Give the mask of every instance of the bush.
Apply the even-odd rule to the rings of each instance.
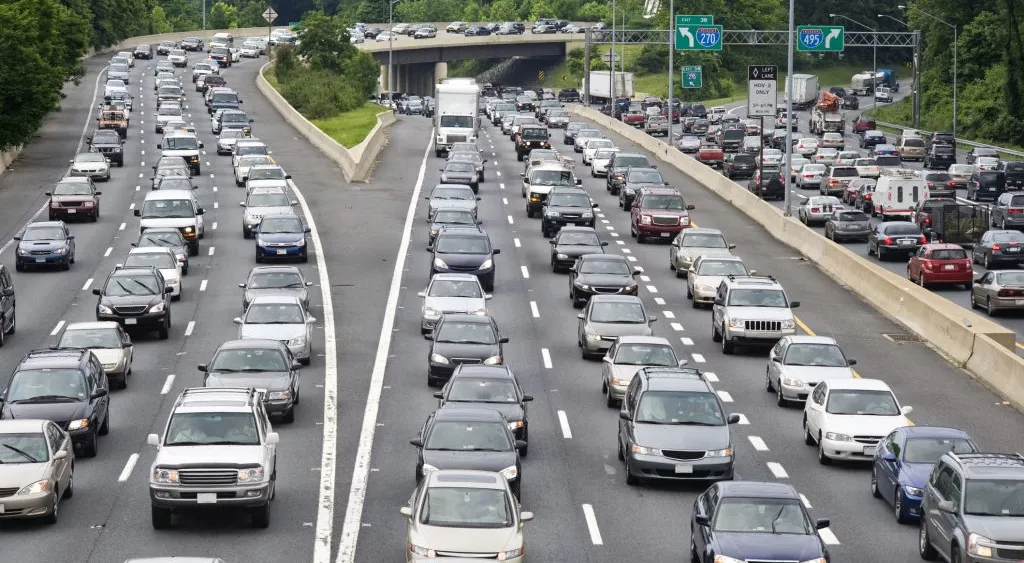
[[[281,93],[291,105],[308,119],[322,119],[353,110],[363,104],[366,98],[359,93],[344,77],[321,70],[314,70],[304,67],[299,67],[292,71],[288,80],[281,83]]]

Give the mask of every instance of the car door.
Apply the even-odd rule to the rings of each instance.
[[[603,385],[610,385],[613,375],[613,362],[619,346],[617,339],[610,347],[602,361],[602,379]]]
[[[714,510],[717,504],[718,495],[716,486],[712,485],[702,494],[698,496],[694,506],[694,515],[702,516],[708,519],[708,525],[704,525],[694,522],[691,528],[691,534],[692,542],[697,554],[699,563],[703,563],[707,560],[705,556],[709,555],[709,546],[711,542],[711,526]]]
[[[984,305],[986,301],[991,295],[994,289],[995,274],[992,272],[986,272],[976,284],[972,288],[972,301],[977,304]]]
[[[788,348],[788,343],[784,340],[780,340],[771,350],[769,354],[768,371],[769,380],[773,386],[778,386],[781,377],[782,363],[785,356],[785,352]]]
[[[1001,219],[1005,217],[1009,205],[1011,194],[1005,193],[1000,196],[991,208],[991,222],[994,224],[999,224]]]
[[[977,264],[984,256],[987,251],[987,249],[991,244],[993,236],[990,231],[983,234],[978,244],[976,244],[972,250],[972,261]]]
[[[634,377],[626,391],[621,407],[621,411],[627,414],[624,415],[620,413],[619,421],[619,442],[623,453],[628,454],[630,449],[635,442],[634,435],[633,418],[635,415],[640,393],[640,377]]]
[[[944,465],[938,477],[935,489],[937,495],[936,502],[930,506],[932,514],[933,531],[932,540],[935,544],[940,554],[949,554],[957,517],[955,513],[948,513],[937,509],[938,502],[945,500],[952,501],[958,505],[960,501],[959,488],[954,486],[955,479],[958,483],[959,477],[951,466]]]
[[[723,321],[723,313],[727,290],[725,283],[723,282],[719,286],[712,309],[712,316],[713,326],[717,327],[721,325]]]
[[[822,421],[824,414],[824,407],[827,399],[828,389],[827,382],[821,382],[815,389],[808,402],[805,410],[806,422],[809,432],[814,439],[818,441],[818,434],[821,429]]]
[[[15,302],[14,283],[6,267],[0,266],[0,315],[5,323],[9,323],[13,326],[15,315]],[[0,326],[0,330],[7,330],[8,326]]]
[[[120,341],[123,347],[123,351],[126,361],[126,369],[131,367],[133,358],[133,344],[131,339],[120,323],[117,323],[116,329]]]
[[[925,247],[920,247],[914,254],[908,263],[908,277],[912,279],[918,279],[921,274],[922,264],[927,259],[926,254],[927,252]]]
[[[673,241],[669,249],[670,261],[673,267],[678,266],[677,258],[679,250],[683,243],[683,239],[686,232],[685,228],[683,231],[681,231]]]
[[[897,452],[901,449],[898,443],[900,437],[901,431],[897,430],[891,433],[879,443],[877,460],[879,461],[875,464],[875,474],[877,486],[880,495],[888,502],[893,502],[893,492],[898,481],[898,462],[886,461],[883,457],[888,454],[896,455],[898,456]]]
[[[70,446],[70,440],[66,439],[65,433],[54,423],[47,421],[44,426],[44,434],[50,449],[52,464],[52,476],[58,483],[61,491],[66,491],[68,483],[71,477],[71,464],[74,457],[73,452]],[[54,459],[59,451],[64,451],[66,456],[62,459]]]
[[[95,355],[91,354],[87,364],[88,376],[90,380],[90,394],[95,391],[102,389],[109,390],[109,383],[101,364]],[[94,411],[96,414],[96,421],[101,424],[108,419],[109,395],[104,395],[95,400]]]
[[[192,204],[194,209],[196,224],[196,228],[197,238],[202,238],[205,233],[204,209],[199,205],[197,199],[192,199]]]

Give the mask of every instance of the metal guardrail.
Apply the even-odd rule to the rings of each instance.
[[[956,142],[963,145],[979,148],[989,148],[994,149],[1000,152],[1022,158],[1024,158],[1024,152],[1013,150],[998,146],[986,144],[959,138],[955,138]],[[889,123],[876,120],[876,124],[882,126],[897,129],[912,129],[912,127],[900,124]],[[930,136],[934,132],[917,129],[922,133]]]

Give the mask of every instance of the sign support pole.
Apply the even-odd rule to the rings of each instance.
[[[787,93],[786,97],[787,115],[785,145],[785,160],[786,164],[782,172],[784,183],[785,217],[792,217],[791,177],[793,144],[792,139],[792,125],[794,118],[792,111],[792,95],[794,91],[793,79],[794,63],[794,15],[795,11],[794,0],[789,0],[789,12],[787,54]]]
[[[673,93],[674,60],[675,42],[675,33],[671,31],[668,35],[669,50],[668,55],[668,91],[667,95],[668,115],[668,122],[667,137],[670,148],[673,144],[673,118],[674,114]],[[674,0],[670,0],[669,11],[669,22],[674,22]],[[682,114],[679,118],[682,119]]]
[[[764,156],[763,154],[764,148],[764,116],[760,116],[760,140],[761,138],[758,171],[758,182],[757,186],[758,190],[758,195],[762,197],[763,189]]]

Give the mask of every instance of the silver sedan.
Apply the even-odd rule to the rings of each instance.
[[[988,271],[975,281],[971,290],[971,300],[972,308],[984,308],[990,317],[1004,310],[1019,310],[1024,309],[1024,270],[1005,270],[1001,271]]]
[[[721,230],[716,229],[702,228],[689,228],[682,231],[672,243],[669,249],[670,269],[676,272],[676,277],[685,277],[690,267],[699,256],[727,257],[732,255],[731,250],[735,248],[735,244],[729,244]]]
[[[264,339],[277,340],[285,344],[300,363],[306,365],[310,364],[312,353],[311,344],[313,323],[317,320],[305,310],[297,297],[280,295],[257,296],[248,307],[243,317],[234,318],[234,322],[239,325],[238,339]]]

